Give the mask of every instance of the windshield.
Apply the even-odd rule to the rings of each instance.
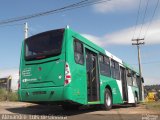
[[[34,60],[41,59],[54,56],[59,55],[61,52],[63,36],[63,33],[64,29],[57,29],[59,30],[54,30],[38,34],[29,38],[25,40],[25,59],[29,61],[30,60]]]

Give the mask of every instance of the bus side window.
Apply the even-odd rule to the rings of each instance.
[[[111,73],[113,78],[115,78],[115,64],[113,60],[111,60]]]
[[[104,57],[104,63],[106,67],[106,72],[108,77],[112,76],[111,75],[110,66],[110,61],[109,57]]]
[[[111,60],[111,69],[112,77],[115,79],[120,80],[120,73],[119,66],[118,62],[117,62],[113,60]]]
[[[115,76],[117,80],[120,80],[120,73],[119,66],[118,62],[115,62],[115,75],[117,76]]]
[[[111,76],[110,67],[110,62],[109,58],[102,55],[99,55],[100,71],[100,72],[102,75],[110,77]]]
[[[83,44],[80,42],[78,41],[80,40],[74,39],[74,55],[75,61],[78,65],[79,64],[83,65],[84,63],[84,59],[83,48]]]
[[[137,80],[136,82],[137,77],[136,79],[136,73],[134,71],[132,77],[133,82],[133,86],[137,86]]]
[[[129,86],[133,86],[132,76],[131,73],[132,75],[131,70],[127,69],[126,72],[127,73],[126,76],[127,82]]]

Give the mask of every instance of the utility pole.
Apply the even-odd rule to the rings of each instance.
[[[24,24],[25,25],[24,28],[24,39],[27,39],[28,37],[28,25],[26,21]]]
[[[138,57],[139,71],[140,77],[141,83],[140,81],[141,85],[141,93],[142,97],[141,100],[144,101],[144,89],[142,79],[142,72],[141,63],[140,50],[140,45],[144,45],[146,43],[144,42],[139,42],[145,39],[144,38],[140,39],[136,38],[138,39],[133,39],[131,40],[136,42],[131,44],[134,45],[138,46],[137,47],[138,53]]]

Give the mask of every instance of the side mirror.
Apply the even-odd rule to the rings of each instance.
[[[144,83],[144,78],[142,76],[141,81],[142,79],[142,83]]]

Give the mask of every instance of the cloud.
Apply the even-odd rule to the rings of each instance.
[[[83,34],[85,37],[97,44],[101,46],[104,46],[113,44],[124,45],[128,45],[132,43],[131,38],[132,40],[133,34],[133,32],[135,28],[135,26],[128,28],[117,31],[100,37],[95,36],[87,34]],[[154,21],[153,21],[145,37],[145,43],[148,44],[160,44],[160,20],[156,20]],[[136,31],[134,37],[135,38],[143,38],[146,31],[149,23],[145,23],[143,28],[140,36],[139,37],[139,33],[141,26],[142,25],[138,25],[136,29]]]
[[[130,27],[132,28],[126,28],[128,29],[121,30],[117,32],[110,34],[107,36],[105,37],[110,41],[107,41],[111,44],[131,44],[131,40],[133,36],[133,32],[135,27]],[[160,44],[160,28],[159,30],[160,26],[160,20],[155,20],[157,21],[153,21],[153,22],[148,30],[148,31],[145,37],[145,43],[148,44]],[[142,25],[137,26],[136,32],[135,33],[134,38],[143,38],[147,29],[148,25],[148,23],[146,23],[143,28],[140,36],[139,37],[139,33],[141,26]]]
[[[102,37],[97,37],[92,35],[86,34],[82,34],[82,36],[83,36],[91,41],[96,44],[100,46],[104,46],[106,42],[105,40],[103,41],[104,38]]]
[[[110,0],[112,1],[104,2],[99,4],[95,4],[93,7],[96,12],[104,13],[118,11],[122,10],[123,11],[124,10],[133,9],[137,7],[139,3],[139,0]]]

